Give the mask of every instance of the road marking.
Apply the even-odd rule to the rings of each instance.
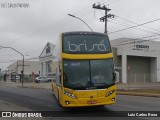
[[[119,105],[115,104],[114,106],[118,106],[123,107],[132,108],[137,109],[139,107],[125,105]]]

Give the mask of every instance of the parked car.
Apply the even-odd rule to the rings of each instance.
[[[38,76],[40,77],[36,77],[35,80],[36,83],[45,82],[49,82],[51,80],[47,79],[47,77]]]
[[[16,76],[16,80],[20,80],[20,76]]]
[[[9,77],[9,80],[20,80],[20,76],[18,75],[14,76],[16,75],[11,75],[13,76]]]
[[[53,76],[51,77],[47,77],[48,81],[51,81],[55,79],[55,77]]]

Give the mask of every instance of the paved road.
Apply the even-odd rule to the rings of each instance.
[[[98,113],[105,112],[106,114],[109,113],[114,113],[118,115],[122,113],[118,111],[139,111],[141,114],[141,111],[160,111],[160,98],[145,97],[133,96],[126,96],[120,95],[122,96],[117,96],[117,103],[114,105],[110,105],[102,107],[91,107],[83,108],[65,109],[61,108],[57,103],[56,99],[55,99],[50,90],[44,89],[34,89],[24,88],[0,87],[0,102],[2,101],[9,102],[5,104],[7,104],[11,103],[15,105],[20,107],[21,108],[16,110],[24,110],[45,111],[69,111],[71,116],[73,115],[74,117],[74,113],[72,114],[73,111],[77,111],[81,113],[87,113],[88,117],[89,115],[90,117],[85,118],[88,120],[89,119],[93,120],[96,119],[100,119],[96,117],[92,118],[91,116],[95,116],[96,116],[95,110],[96,111],[102,111]],[[142,118],[137,118],[140,119],[150,119],[152,118],[140,117]],[[65,114],[62,112],[55,112],[55,114]],[[11,107],[9,110],[15,110],[17,109]],[[129,119],[131,119],[135,120],[135,118],[130,117]],[[122,117],[118,119],[127,119],[129,118],[122,118]],[[59,116],[57,119],[60,120]],[[7,107],[6,110],[8,110],[9,109]],[[71,119],[69,118],[64,118],[67,119]],[[3,108],[4,111],[5,108]],[[100,118],[103,119],[103,117]],[[117,119],[117,118],[118,117],[114,118]]]

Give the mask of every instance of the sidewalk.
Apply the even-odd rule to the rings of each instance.
[[[117,89],[117,94],[120,95],[125,95],[138,96],[153,97],[160,97],[160,83],[133,83],[125,84],[119,83],[116,85]]]
[[[149,83],[151,82],[146,83],[148,82],[144,83],[140,82],[142,83],[128,83],[124,84],[122,83],[118,83],[116,84],[117,88],[117,90],[127,90],[140,89],[160,89],[160,83]]]
[[[26,88],[32,88],[45,89],[52,89],[52,85],[51,87],[52,82],[40,83],[31,82],[29,83],[23,83],[23,87]],[[0,81],[0,88],[1,86],[4,87],[8,87],[6,86],[11,87],[22,87],[22,83],[16,82],[12,82],[6,81],[8,82],[2,81]]]

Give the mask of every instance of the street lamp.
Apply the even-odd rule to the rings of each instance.
[[[22,53],[15,49],[11,47],[1,46],[0,47],[1,48],[9,48],[15,51],[21,55],[22,55],[23,59],[22,72],[22,88],[23,86],[23,81],[24,69],[24,55]]]
[[[93,31],[85,21],[73,15],[69,14],[68,15],[75,18],[76,18],[80,20],[87,25],[89,29],[93,32]]]

